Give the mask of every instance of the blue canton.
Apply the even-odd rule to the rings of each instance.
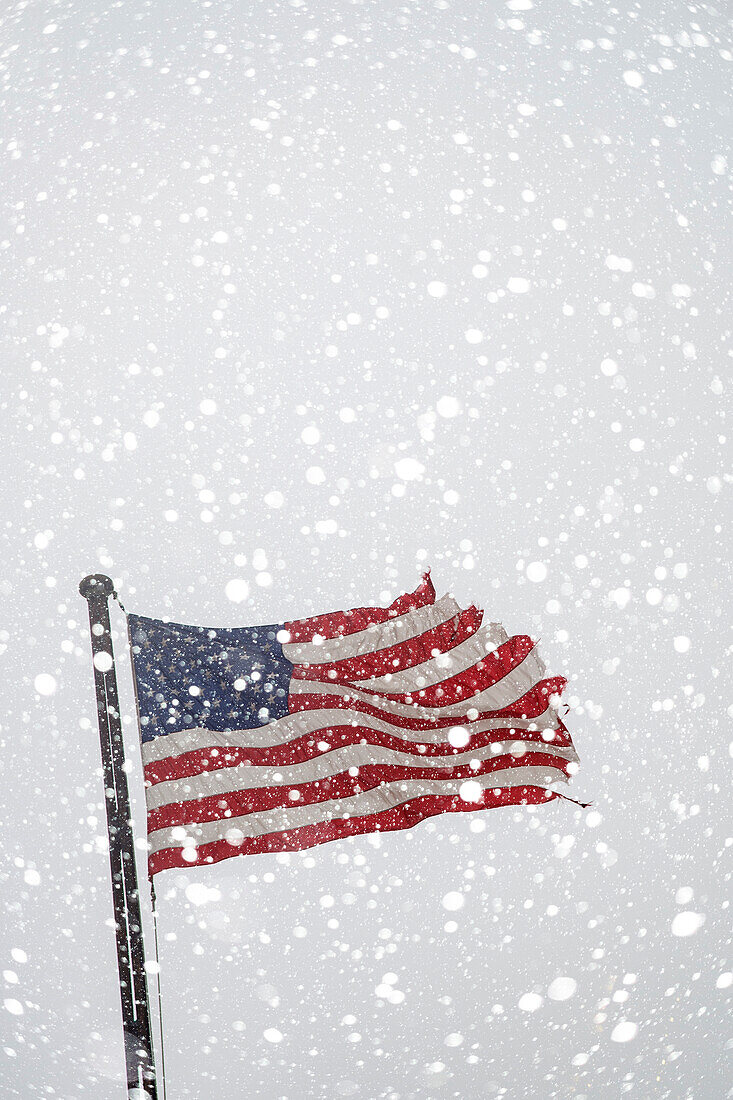
[[[130,614],[128,618],[143,743],[159,736],[197,727],[221,731],[259,727],[288,713],[288,694],[292,665],[283,655],[277,636],[282,624],[227,629],[209,628],[170,623]]]

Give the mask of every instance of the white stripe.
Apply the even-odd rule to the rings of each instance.
[[[574,749],[508,739],[508,740],[446,757],[430,757],[362,744],[345,746],[309,760],[285,767],[238,765],[177,780],[162,782],[146,789],[146,803],[149,811],[172,803],[182,803],[212,796],[266,787],[290,788],[338,775],[350,769],[373,765],[390,765],[429,769],[449,769],[509,754],[519,757],[533,751],[540,752],[568,761],[578,761]]]
[[[475,709],[481,712],[503,709],[519,699],[544,678],[545,668],[535,649],[508,674],[495,684],[474,695],[464,697],[458,702],[444,706],[426,707],[390,700],[381,695],[371,694],[363,689],[363,685],[354,686],[293,679],[290,683],[290,694],[313,694],[340,695],[366,702],[388,714],[417,717],[465,717],[468,710]],[[419,704],[419,689],[414,688],[415,704]]]
[[[286,643],[282,647],[283,655],[294,664],[306,663],[314,665],[328,663],[366,654],[404,642],[440,625],[459,614],[461,610],[453,598],[447,595],[433,604],[417,608],[382,623],[372,624],[362,631],[332,639],[326,639],[320,644],[310,642]]]
[[[382,719],[353,710],[336,708],[296,712],[263,726],[252,729],[228,731],[215,731],[198,727],[158,737],[141,745],[143,765],[197,750],[264,747],[283,745],[308,733],[316,734],[335,726],[355,726],[390,734],[410,744],[440,744],[448,742],[448,727],[419,730],[406,729],[391,723],[388,718]],[[497,729],[538,730],[557,729],[557,711],[549,706],[543,713],[534,719],[498,718],[465,723],[465,728],[473,735]],[[415,711],[408,707],[408,711],[414,716]]]
[[[383,691],[390,693],[404,693],[431,686],[467,670],[484,660],[509,638],[501,624],[491,623],[481,627],[477,631],[454,648],[441,653],[411,667],[376,678],[359,680],[359,686],[368,690]]]
[[[234,840],[234,850],[237,838],[260,836],[322,822],[383,812],[418,797],[443,795],[458,796],[465,779],[444,780],[409,780],[386,784],[346,798],[302,806],[286,807],[198,824],[154,830],[149,834],[150,854],[169,848],[183,847],[185,836],[199,845],[222,839]],[[538,767],[508,769],[475,778],[472,782],[478,783],[483,789],[504,789],[525,786],[547,787],[554,783],[567,781],[566,777],[556,770]]]

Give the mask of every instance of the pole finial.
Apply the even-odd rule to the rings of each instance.
[[[108,599],[115,591],[113,582],[111,578],[102,574],[93,574],[85,577],[79,584],[79,591],[83,598],[87,600],[95,598],[103,598]]]

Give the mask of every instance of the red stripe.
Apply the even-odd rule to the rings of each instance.
[[[285,807],[310,805],[348,797],[371,790],[385,783],[422,779],[433,780],[469,779],[518,767],[546,767],[567,775],[567,761],[543,752],[529,752],[518,758],[507,753],[481,762],[478,768],[472,768],[469,763],[441,769],[412,767],[392,764],[373,764],[360,766],[357,776],[345,771],[311,782],[243,789],[180,802],[172,802],[148,812],[148,834],[162,828],[201,823]],[[298,800],[290,800],[290,792],[298,790]]]
[[[476,633],[481,624],[483,612],[474,607],[470,607],[443,623],[403,642],[357,656],[328,663],[310,664],[294,664],[292,678],[345,683],[380,676],[418,665],[431,659],[436,651],[446,653]]]
[[[360,699],[309,692],[301,694],[290,693],[288,706],[290,714],[306,710],[333,709],[352,709],[386,720],[402,728],[421,729],[449,727],[463,722],[461,717],[438,717],[425,719],[411,718],[395,715],[384,709]],[[503,709],[483,711],[478,714],[478,719],[505,718],[521,718],[532,719],[539,716],[547,708],[549,697],[554,694],[560,695],[567,683],[566,677],[557,676],[540,681],[526,693]],[[409,699],[418,708],[422,709],[424,704],[419,692]],[[470,704],[470,697],[459,701]],[[379,699],[381,695],[374,694],[374,699]]]
[[[508,727],[471,734],[469,744],[461,748],[455,748],[447,741],[437,744],[424,744],[417,740],[411,741],[363,726],[342,725],[326,727],[320,730],[308,733],[290,742],[266,747],[240,746],[225,746],[196,749],[147,764],[144,769],[146,783],[152,786],[162,782],[186,778],[206,772],[242,765],[286,767],[323,755],[323,751],[317,748],[319,742],[329,742],[330,751],[354,744],[367,743],[378,749],[384,748],[417,753],[419,744],[425,757],[450,757],[460,752],[475,750],[488,745],[510,739],[534,743],[546,743],[540,730],[519,730]],[[563,723],[558,718],[553,745],[571,747],[572,743]]]
[[[420,706],[435,707],[447,706],[465,701],[481,691],[493,686],[507,676],[528,656],[534,645],[530,637],[524,636],[515,636],[466,670],[423,689],[416,688],[409,692],[390,693],[388,689],[380,689],[374,693],[387,700],[406,703],[419,702]],[[371,690],[365,686],[362,690]],[[310,679],[321,679],[317,676]]]
[[[198,859],[193,863],[183,859],[183,848],[171,847],[152,854],[149,858],[149,873],[150,877],[163,870],[174,867],[189,868],[206,863],[214,863],[234,856],[300,850],[348,836],[378,831],[383,832],[411,828],[427,818],[446,812],[464,812],[518,804],[542,804],[557,798],[556,794],[539,787],[502,788],[497,795],[491,790],[485,792],[481,803],[467,803],[455,796],[424,796],[383,812],[350,819],[340,819],[305,826],[299,829],[243,839],[241,844],[234,846],[224,839],[201,845],[196,849]]]
[[[327,639],[339,637],[356,633],[375,623],[381,623],[420,607],[433,604],[435,600],[435,591],[428,572],[424,574],[422,582],[415,591],[401,596],[387,608],[375,607],[366,607],[330,613],[310,618],[286,622],[283,627],[290,633],[290,642],[310,642],[315,634]]]

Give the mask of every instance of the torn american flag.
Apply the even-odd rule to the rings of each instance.
[[[500,623],[482,624],[482,612],[473,606],[462,611],[450,595],[437,599],[428,573],[418,588],[386,608],[364,607],[275,625],[218,629],[190,626],[128,614],[145,775],[151,875],[167,868],[212,863],[234,855],[300,849],[354,834],[408,828],[435,814],[547,801],[558,796],[550,787],[577,771],[577,755],[557,709],[565,678],[547,677],[533,641],[525,635],[508,636]]]

